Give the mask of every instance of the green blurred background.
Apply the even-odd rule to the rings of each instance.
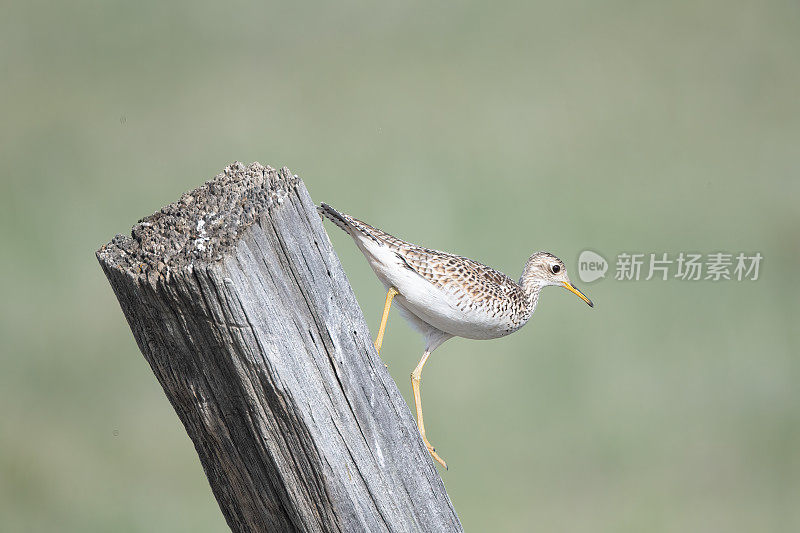
[[[454,339],[437,350],[425,370],[424,391],[428,435],[452,468],[442,476],[467,531],[675,532],[800,531],[800,369],[798,332],[800,277],[800,6],[795,2],[637,2],[409,3],[270,4],[169,2],[10,2],[3,3],[0,96],[1,197],[0,527],[5,531],[221,531],[226,527],[190,442],[140,353],[93,253],[98,246],[237,160],[289,167],[302,176],[313,196],[408,240],[481,260],[517,277],[529,252],[545,248],[564,258],[576,281],[576,256],[587,247],[613,260],[618,252],[762,252],[761,278],[756,282],[618,281],[608,278],[581,287],[597,304],[593,311],[564,290],[546,289],[532,323],[515,335],[488,343]],[[327,226],[371,327],[376,328],[385,293],[350,239],[332,225]],[[406,399],[411,400],[408,376],[422,352],[418,336],[393,311],[382,354]]]

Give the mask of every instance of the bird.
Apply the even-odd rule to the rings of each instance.
[[[427,248],[402,240],[323,203],[318,208],[319,213],[351,236],[387,292],[380,324],[374,346],[380,355],[390,308],[395,301],[401,314],[424,338],[424,352],[411,377],[418,430],[430,455],[446,470],[447,465],[427,439],[423,418],[420,386],[423,368],[432,352],[450,338],[457,337],[482,340],[500,338],[519,330],[534,314],[542,288],[549,286],[559,286],[571,291],[592,308],[594,303],[571,283],[563,261],[547,251],[534,252],[525,263],[521,277],[516,281],[499,271],[466,257]]]

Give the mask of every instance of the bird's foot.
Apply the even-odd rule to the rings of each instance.
[[[439,463],[445,470],[449,470],[448,469],[446,462],[437,454],[435,449],[430,443],[427,439],[423,433],[422,438],[424,443],[426,447],[433,459]]]

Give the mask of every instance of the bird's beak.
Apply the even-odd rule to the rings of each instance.
[[[573,285],[569,282],[564,281],[566,282],[562,282],[564,287],[575,294],[579,297],[591,307],[593,307],[592,301],[588,298],[579,290]]]

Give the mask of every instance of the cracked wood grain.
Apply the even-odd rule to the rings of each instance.
[[[287,170],[236,163],[207,183],[134,226],[130,237],[118,236],[96,253],[138,344],[194,444],[214,494],[232,531],[461,531],[461,525],[403,399],[375,351],[364,318],[304,184]]]

